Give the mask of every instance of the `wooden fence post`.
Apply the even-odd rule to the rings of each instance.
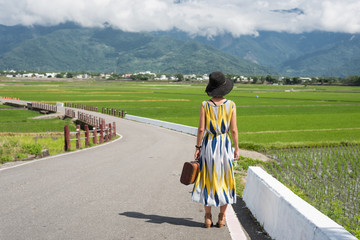
[[[105,124],[105,142],[108,142],[108,128]]]
[[[88,125],[86,125],[84,126],[85,132],[85,146],[89,146],[90,145],[89,136],[89,129]]]
[[[96,145],[97,143],[97,128],[95,125],[93,128],[93,144]]]
[[[117,123],[113,122],[113,137],[116,137],[116,124]]]
[[[68,125],[65,125],[64,128],[64,136],[65,142],[64,149],[65,151],[69,151],[71,148],[70,137],[70,133]]]
[[[101,145],[104,141],[104,139],[103,126],[104,125],[100,124],[100,143]]]
[[[110,122],[108,125],[108,140],[111,141],[112,139],[112,134],[113,136],[112,131],[112,127]]]
[[[77,137],[76,144],[76,148],[79,149],[81,148],[81,137],[80,139],[81,132],[80,125],[77,125],[76,130],[76,139]]]

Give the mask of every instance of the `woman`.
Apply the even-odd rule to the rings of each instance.
[[[197,136],[195,159],[200,160],[200,171],[194,185],[192,196],[193,201],[204,204],[205,210],[205,227],[208,228],[213,225],[211,211],[212,206],[220,207],[220,212],[218,218],[217,226],[221,227],[225,226],[225,212],[228,204],[236,203],[236,195],[234,175],[232,163],[234,159],[238,159],[239,155],[238,140],[238,134],[236,118],[236,107],[233,101],[225,99],[224,96],[232,90],[233,86],[233,82],[225,77],[223,73],[219,72],[212,72],[209,77],[209,82],[205,90],[208,95],[212,97],[210,100],[202,102],[200,113],[200,118]],[[235,149],[232,148],[229,130],[230,130]]]

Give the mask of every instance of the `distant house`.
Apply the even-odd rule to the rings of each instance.
[[[299,81],[302,83],[306,82],[310,82],[313,80],[311,78],[301,77],[300,76]]]
[[[160,80],[167,80],[169,79],[165,76],[167,75],[161,75],[159,79]]]
[[[80,74],[75,77],[78,79],[88,79],[89,77],[87,73],[83,74]]]
[[[27,78],[32,78],[33,77],[33,73],[25,73],[27,74],[23,74],[22,77]]]
[[[241,76],[235,80],[237,81],[244,82],[244,83],[253,82],[253,80],[254,79],[250,78],[244,76]]]
[[[209,75],[208,74],[204,74],[202,77],[202,80],[209,80]]]
[[[45,74],[47,78],[55,78],[58,73],[47,73]]]
[[[40,74],[36,73],[34,74],[36,78],[46,78],[45,74]]]
[[[147,71],[143,72],[140,72],[136,74],[149,75],[155,77],[156,77],[156,74],[151,72],[152,71]]]
[[[186,80],[190,80],[197,77],[195,76],[197,75],[184,75],[184,79]]]

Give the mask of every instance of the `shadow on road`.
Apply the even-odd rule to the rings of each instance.
[[[179,218],[171,217],[156,215],[149,215],[137,212],[126,212],[122,213],[119,213],[119,215],[128,217],[132,218],[145,219],[149,219],[146,222],[158,224],[168,223],[169,224],[175,225],[179,225],[191,227],[195,227],[200,228],[198,227],[203,227],[203,223],[193,221],[189,218]]]

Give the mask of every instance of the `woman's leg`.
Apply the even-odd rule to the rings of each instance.
[[[211,206],[204,206],[205,210],[205,213],[207,213],[211,214]]]
[[[217,226],[221,228],[221,227],[225,226],[225,214],[227,207],[227,203],[226,205],[220,206],[220,212],[218,218]]]
[[[213,225],[212,220],[211,207],[209,206],[204,206],[205,210],[205,226],[206,228],[210,228]]]
[[[227,203],[226,205],[220,206],[220,213],[225,213],[227,208]]]

